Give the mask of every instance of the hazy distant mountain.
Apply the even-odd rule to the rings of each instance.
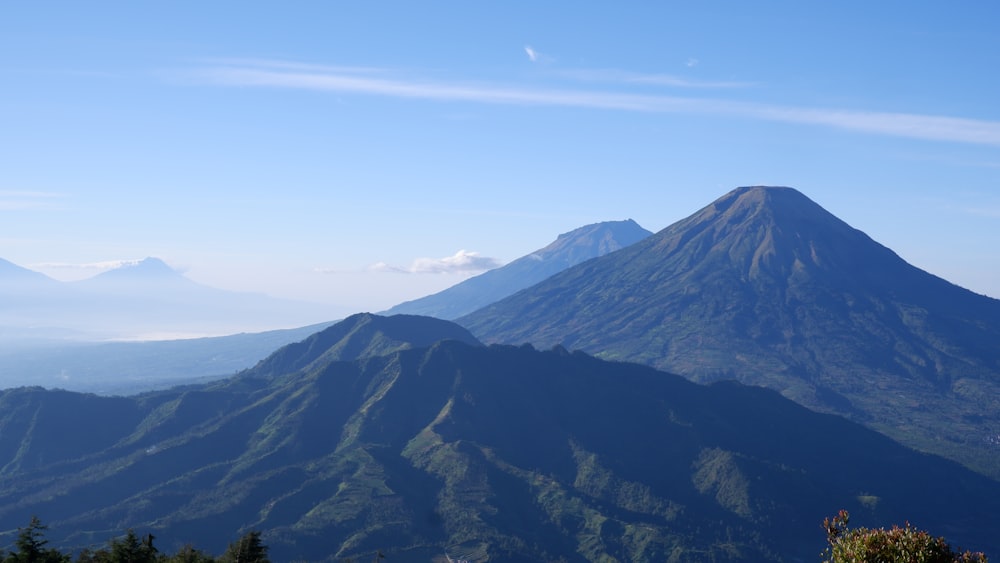
[[[172,268],[159,258],[148,257],[139,261],[127,263],[99,274],[93,277],[76,282],[76,285],[90,289],[105,289],[114,290],[134,288],[146,286],[160,286],[170,284],[180,287],[195,288],[199,285]]]
[[[342,308],[274,298],[265,295],[227,291],[198,284],[157,258],[146,258],[81,281],[59,282],[8,263],[0,265],[0,286],[7,301],[6,306],[0,309],[0,337],[7,341],[29,338],[54,339],[67,335],[86,340],[129,339],[162,339],[253,332],[310,325],[343,317],[348,312]],[[15,292],[2,280],[16,276],[19,281]]]
[[[561,349],[541,353],[530,347],[483,346],[451,340],[374,355],[388,339],[406,347],[405,335],[466,334],[429,318],[380,318],[360,314],[230,380],[124,399],[27,388],[0,392],[0,526],[0,544],[11,541],[30,514],[38,514],[50,527],[46,535],[56,547],[101,543],[128,527],[155,534],[160,548],[171,552],[187,541],[215,553],[248,529],[262,530],[275,561],[365,560],[380,549],[389,561],[426,561],[445,556],[482,561],[713,561],[814,561],[824,544],[821,520],[843,507],[851,511],[853,524],[882,526],[908,519],[963,546],[1000,554],[996,531],[1000,502],[1000,484],[943,459],[916,453],[842,418],[811,412],[771,391],[728,382],[704,386],[635,364],[611,363]],[[283,363],[304,368],[284,373],[274,371]]]
[[[24,268],[0,258],[0,342],[22,342],[36,339],[71,338],[79,334],[67,327],[49,326],[47,320],[64,306],[63,284],[41,273]]]
[[[109,395],[126,395],[226,377],[251,367],[282,346],[302,340],[327,327],[328,323],[296,328],[213,337],[143,342],[88,342],[81,339],[58,338],[37,339],[33,341],[0,337],[0,389],[21,386],[38,386]]]
[[[17,265],[4,259],[0,258],[0,287],[5,287],[11,284],[39,284],[56,283],[56,281],[43,274]]]
[[[459,320],[485,342],[560,344],[609,358],[642,362],[702,381],[732,378],[777,389],[790,398],[810,406],[842,413],[914,446],[955,458],[1000,477],[1000,301],[973,293],[916,268],[791,188],[739,188],[689,217],[622,251],[573,267],[529,289]]]
[[[558,236],[556,241],[541,249],[501,267],[486,272],[433,295],[400,304],[388,310],[385,314],[412,314],[432,316],[444,319],[454,319],[511,295],[569,267],[628,246],[652,234],[630,219],[623,221],[615,221],[592,224]]]

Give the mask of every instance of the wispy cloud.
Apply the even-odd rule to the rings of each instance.
[[[1000,219],[1000,206],[989,206],[985,207],[966,207],[959,209],[965,213],[971,215],[996,219]]]
[[[33,209],[51,207],[54,201],[61,197],[61,194],[46,192],[34,191],[0,190],[0,211],[19,210]]]
[[[361,270],[355,270],[340,268],[314,268],[314,272],[324,274],[354,274],[362,272],[390,273],[403,274],[475,274],[498,267],[503,264],[497,259],[483,256],[478,253],[464,250],[460,250],[453,255],[441,258],[418,258],[412,261],[410,265],[406,266],[393,265],[386,262],[378,262],[370,265]]]
[[[477,84],[395,78],[389,73],[374,73],[369,69],[362,70],[337,67],[320,67],[327,70],[313,70],[293,68],[297,63],[279,63],[266,66],[258,64],[238,64],[206,66],[192,72],[200,79],[218,85],[312,90],[440,101],[459,101],[494,104],[576,107],[584,108],[661,113],[701,114],[830,127],[866,133],[920,139],[1000,146],[1000,122],[947,116],[788,106],[706,98],[607,92],[577,89],[556,89],[488,84]]]
[[[501,263],[494,258],[482,256],[478,253],[464,250],[460,250],[453,255],[441,258],[416,258],[409,267],[394,266],[383,262],[376,263],[369,267],[369,271],[414,274],[443,274],[466,273],[477,273],[498,267]]]
[[[551,63],[555,62],[555,58],[542,53],[530,45],[525,45],[523,48],[528,60],[533,63]]]
[[[338,65],[329,65],[273,59],[247,58],[205,58],[198,62],[207,65],[214,65],[226,67],[248,67],[266,69],[328,73],[371,74],[383,74],[388,72],[386,68],[376,67]]]
[[[695,80],[668,74],[647,74],[611,69],[584,69],[582,70],[569,70],[558,72],[562,76],[583,81],[644,85],[690,88],[743,88],[755,85],[749,82],[729,81],[707,81]]]
[[[138,264],[142,260],[138,259],[126,259],[122,260],[114,260],[84,263],[54,262],[48,262],[34,263],[28,267],[39,270],[67,270],[97,272],[101,272],[116,269],[125,266],[130,266]]]

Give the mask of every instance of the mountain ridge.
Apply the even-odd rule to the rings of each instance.
[[[272,353],[253,368],[252,372],[276,375],[307,369],[319,362],[348,361],[378,356],[409,348],[429,346],[443,340],[455,340],[478,346],[483,345],[465,329],[453,323],[432,317],[409,315],[382,316],[369,313],[357,313],[299,342],[286,345]]]

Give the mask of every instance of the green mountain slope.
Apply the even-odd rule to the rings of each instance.
[[[628,246],[652,234],[632,220],[604,222],[588,225],[558,236],[557,240],[545,247],[503,266],[469,279],[435,294],[400,304],[388,310],[385,314],[411,314],[431,316],[451,320],[472,312],[541,281],[567,268],[595,257],[604,255]]]
[[[458,320],[485,342],[532,343],[544,347],[560,344],[606,358],[641,362],[701,381],[735,378],[743,382],[770,387],[803,404],[826,411],[842,413],[920,449],[946,455],[1000,478],[1000,345],[1000,302],[968,291],[918,269],[792,189],[755,187],[735,190],[695,214],[624,250],[583,264]]]
[[[301,341],[283,346],[256,365],[254,371],[258,374],[279,375],[309,368],[311,365],[379,356],[414,347],[426,347],[442,340],[455,340],[474,345],[480,345],[479,341],[464,328],[454,323],[430,317],[411,315],[384,316],[367,313],[358,313]]]
[[[964,546],[1000,553],[994,532],[1000,507],[1000,484],[940,458],[914,452],[842,418],[811,412],[771,391],[723,381],[706,387],[644,366],[607,362],[559,348],[543,353],[529,347],[491,346],[448,341],[344,361],[313,353],[287,355],[305,368],[277,375],[272,361],[225,381],[124,399],[36,389],[7,390],[0,397],[0,522],[7,542],[33,513],[51,525],[48,536],[58,547],[100,543],[127,527],[153,532],[166,551],[188,541],[215,553],[248,529],[262,530],[276,560],[331,561],[383,551],[391,561],[425,561],[446,555],[480,561],[629,561],[646,560],[709,561],[814,560],[823,543],[822,518],[847,507],[858,524],[882,525],[907,519]],[[364,324],[394,324],[392,319],[358,317],[340,328],[348,335]],[[331,350],[346,341],[332,338]]]

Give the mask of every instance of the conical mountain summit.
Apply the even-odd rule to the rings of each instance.
[[[458,320],[484,342],[531,343],[543,347],[560,344],[611,359],[642,362],[701,381],[732,379],[770,387],[807,406],[845,414],[916,447],[950,456],[994,475],[1000,475],[1000,451],[990,445],[1000,430],[1000,365],[1000,302],[971,292],[914,267],[860,231],[849,226],[793,188],[739,187],[687,218],[619,252],[578,265],[513,296]]]
[[[180,277],[181,274],[164,262],[162,259],[154,257],[148,257],[134,262],[125,263],[118,267],[99,274],[97,278],[165,278]]]

